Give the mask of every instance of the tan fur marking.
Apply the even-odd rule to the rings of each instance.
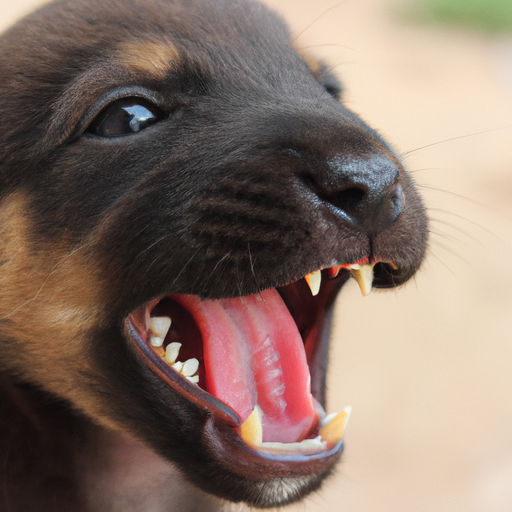
[[[64,241],[52,244],[36,239],[37,235],[33,232],[30,220],[26,213],[28,202],[22,192],[16,192],[0,202],[0,365],[10,373],[14,373],[83,405],[85,397],[80,389],[87,380],[86,374],[94,373],[94,369],[90,368],[85,346],[92,331],[102,324],[103,285],[100,280],[98,268],[85,257],[81,249],[68,246]]]
[[[130,43],[123,43],[116,54],[117,61],[126,69],[141,72],[148,73],[159,79],[163,79],[168,73],[176,69],[180,63],[180,56],[178,50],[170,42],[165,44],[148,42],[142,43]]]

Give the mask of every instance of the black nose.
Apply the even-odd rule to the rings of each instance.
[[[332,209],[335,214],[357,230],[370,236],[374,236],[390,226],[398,217],[403,209],[404,199],[402,187],[399,182],[399,172],[398,165],[385,154],[372,154],[365,157],[358,156],[336,157],[329,160],[327,167],[323,172],[316,172],[308,177],[310,187],[319,198]]]

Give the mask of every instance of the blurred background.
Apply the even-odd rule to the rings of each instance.
[[[512,512],[512,273],[508,259],[512,257],[512,0],[265,0],[288,19],[299,45],[329,62],[346,86],[346,104],[379,130],[397,147],[421,188],[430,213],[432,231],[428,258],[416,278],[400,290],[374,293],[363,299],[355,284],[346,287],[338,303],[329,383],[331,412],[352,404],[353,414],[346,433],[346,451],[337,472],[318,494],[288,510],[300,512]],[[35,0],[2,1],[1,30],[42,2]]]

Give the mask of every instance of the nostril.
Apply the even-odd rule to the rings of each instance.
[[[360,205],[363,201],[366,195],[366,191],[361,188],[355,187],[351,187],[344,190],[339,191],[333,194],[329,197],[325,197],[322,199],[326,200],[336,207],[344,211],[350,215],[354,215]]]
[[[362,185],[356,184],[351,185],[346,184],[345,188],[338,189],[337,185],[331,183],[327,180],[320,182],[309,172],[297,174],[303,183],[320,199],[324,202],[333,206],[340,212],[344,212],[345,219],[355,221],[357,213],[368,194],[367,188]]]

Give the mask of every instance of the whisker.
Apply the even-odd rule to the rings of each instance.
[[[258,290],[258,294],[262,294],[261,293],[260,287],[254,270],[254,261],[253,261],[251,252],[250,248],[250,244],[248,241],[248,251],[251,269],[251,272],[254,279],[255,284]]]
[[[306,49],[328,47],[336,47],[353,51],[357,51],[356,49],[345,45],[333,43],[327,43],[325,44],[320,44],[310,45],[302,47],[300,48]]]
[[[319,20],[328,13],[334,9],[340,6],[345,3],[346,3],[347,0],[343,0],[329,8],[320,15],[312,22],[307,26],[297,35],[295,37],[292,41],[293,43]]]
[[[430,190],[443,193],[459,198],[476,205],[483,208],[490,210],[488,211],[493,211],[492,208],[469,197],[452,191],[436,187],[422,184],[418,184],[419,188]]]
[[[141,256],[145,254],[155,247],[155,246],[169,238],[173,237],[176,235],[169,233],[167,233],[156,239],[153,243],[145,247],[143,251],[142,250],[140,254]]]
[[[433,239],[432,238],[431,243],[435,244],[436,246],[444,250],[453,256],[456,257],[468,265],[471,266],[470,262],[461,255],[455,251],[454,250],[453,248],[445,244],[444,244],[438,240]]]
[[[470,248],[471,246],[466,242],[460,239],[437,230],[431,230],[430,233],[436,237],[439,237],[444,239],[445,240],[458,243],[465,246],[466,248]]]
[[[230,256],[233,251],[231,250],[230,250],[221,258],[219,260],[215,265],[210,273],[209,278],[211,278],[217,269],[221,264],[224,261]]]
[[[447,271],[455,277],[457,277],[457,276],[453,270],[435,253],[430,249],[428,250],[427,251],[427,261],[429,257],[430,258],[433,258],[437,260]]]
[[[445,139],[421,146],[401,154],[402,158],[405,158],[415,152],[418,151],[448,142],[482,135],[492,133],[499,131],[506,130],[512,128],[512,124],[479,132],[472,133]]]
[[[456,213],[442,208],[429,207],[427,211],[434,211],[445,214],[458,218],[468,223],[477,227],[491,236],[501,243],[506,245],[506,243],[496,235],[496,234],[477,222],[474,221]]]
[[[440,168],[431,167],[427,167],[425,168],[421,168],[413,170],[408,170],[409,174],[414,174],[422,172],[431,171],[438,171],[446,172],[444,169]],[[418,184],[418,186],[423,186],[420,184]]]
[[[173,281],[172,280],[171,287],[172,287],[180,277],[188,266],[192,261],[198,253],[200,249],[198,248],[195,252],[190,258],[184,265],[180,272],[177,275]]]
[[[480,245],[483,246],[485,245],[481,240],[465,230],[454,224],[444,220],[436,218],[431,218],[430,220],[439,224],[442,224],[451,228],[457,231],[466,236],[471,240]]]

